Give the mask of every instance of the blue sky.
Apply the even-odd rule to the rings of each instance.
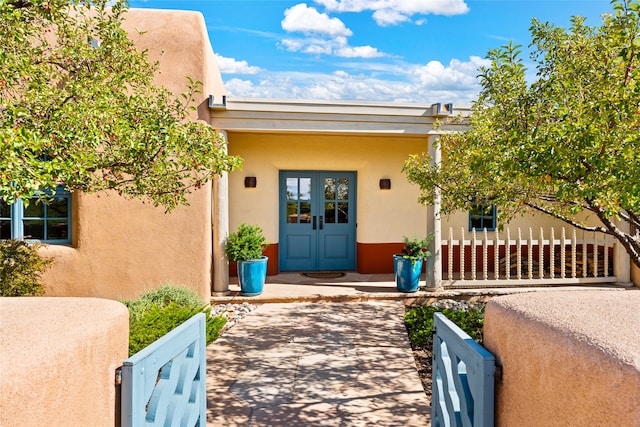
[[[199,10],[204,16],[211,41],[229,95],[233,97],[346,100],[421,103],[452,102],[456,105],[470,105],[479,90],[477,78],[478,68],[486,63],[487,50],[512,42],[524,46],[524,58],[528,62],[529,29],[532,18],[569,28],[571,15],[586,16],[588,25],[601,25],[601,14],[612,10],[609,0],[465,0],[308,0],[304,3],[284,0],[218,0],[196,1],[161,0],[130,0],[130,7],[165,9]]]

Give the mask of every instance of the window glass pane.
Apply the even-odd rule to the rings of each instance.
[[[10,205],[6,204],[5,202],[0,200],[0,218],[10,218],[11,216],[11,210]]]
[[[339,203],[338,204],[338,223],[348,223],[348,214],[349,204],[346,202],[341,202]]]
[[[67,199],[55,199],[46,204],[47,216],[49,218],[64,218],[68,217],[68,204]]]
[[[68,222],[65,220],[54,220],[52,221],[47,221],[47,234],[46,239],[51,240],[68,240]]]
[[[300,202],[300,223],[310,223],[311,221],[311,206],[310,202]]]
[[[295,202],[287,202],[287,217],[286,222],[289,223],[297,223],[298,221],[298,204]]]
[[[287,178],[286,180],[287,192],[287,199],[290,200],[295,200],[297,199],[298,191],[298,182],[297,178]]]
[[[471,228],[473,229],[480,230],[483,228],[482,225],[482,221],[480,217],[476,216],[472,216],[471,219]]]
[[[24,207],[24,217],[37,218],[44,218],[44,207],[43,203],[32,200],[29,205]]]
[[[324,181],[324,196],[325,200],[334,200],[335,198],[336,191],[335,187],[335,179],[331,178],[325,178]]]
[[[483,204],[481,205],[477,205],[472,208],[469,213],[470,223],[470,229],[476,229],[478,232],[486,228],[489,230],[495,229],[496,222],[495,217],[495,210],[494,206],[490,205],[488,206]]]
[[[335,223],[335,203],[333,202],[327,202],[329,203],[325,203],[325,208],[324,212],[325,220],[324,218],[325,223]]]
[[[0,220],[0,239],[10,239],[11,237],[11,221],[9,220]]]
[[[300,178],[299,199],[302,200],[311,200],[311,178]]]
[[[346,200],[348,199],[349,191],[349,180],[346,178],[342,178],[338,180],[338,199],[341,200]]]
[[[41,240],[45,238],[44,233],[44,220],[23,220],[24,234],[24,238],[29,239],[37,239]]]

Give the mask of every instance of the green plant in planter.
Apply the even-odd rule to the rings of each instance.
[[[415,236],[411,238],[403,237],[403,242],[405,246],[401,253],[404,258],[408,258],[414,261],[421,259],[427,260],[426,259],[431,256],[431,252],[428,249],[429,244],[433,239],[433,233],[431,233],[423,239],[419,239]]]
[[[266,240],[263,234],[263,230],[258,226],[243,223],[238,228],[237,232],[229,234],[225,247],[225,251],[230,261],[235,262],[249,260],[260,259],[264,250],[267,245]]]

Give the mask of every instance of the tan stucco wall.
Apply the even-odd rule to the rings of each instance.
[[[206,301],[211,294],[211,208],[212,200],[210,184],[189,197],[190,206],[179,208],[167,215],[164,210],[136,200],[126,200],[113,193],[94,195],[78,194],[73,197],[73,244],[69,246],[50,246],[42,252],[55,258],[55,263],[44,277],[47,296],[95,296],[107,298],[133,298],[145,291],[169,282],[186,286],[194,290]],[[179,94],[186,91],[186,75],[204,84],[203,93],[197,95],[198,110],[192,113],[192,119],[209,121],[208,94],[219,96],[225,93],[221,77],[214,59],[204,20],[198,12],[132,9],[127,12],[124,26],[139,49],[148,49],[150,60],[160,59],[160,72],[156,77],[156,82]]]
[[[502,365],[502,378],[496,382],[496,426],[548,427],[563,426],[640,426],[640,341],[637,334],[640,329],[640,291],[621,291],[542,292],[507,296],[493,299],[487,304],[484,328],[484,346],[496,356],[498,365]]]
[[[111,427],[115,425],[116,392],[114,382],[116,370],[128,356],[128,312],[125,306],[115,301],[84,298],[43,298],[0,298],[0,387],[2,391],[0,402],[0,423],[3,427],[46,426],[100,426]]]
[[[229,152],[244,158],[243,170],[231,173],[229,180],[230,229],[234,230],[242,222],[259,224],[264,230],[267,238],[272,244],[278,242],[278,186],[280,170],[328,170],[357,172],[357,241],[361,243],[377,243],[400,242],[404,235],[425,235],[427,228],[427,209],[417,203],[419,192],[417,186],[409,184],[401,170],[404,162],[410,154],[425,151],[427,147],[427,137],[396,137],[340,135],[239,133],[229,132]],[[244,188],[244,176],[256,176],[258,186],[252,190]],[[391,178],[391,190],[379,190],[380,178]]]
[[[48,245],[42,252],[56,261],[44,276],[46,296],[91,296],[116,299],[137,297],[145,291],[156,288],[168,282],[189,287],[197,292],[205,301],[210,294],[211,255],[210,202],[210,185],[189,197],[190,206],[178,208],[169,214],[165,214],[163,209],[153,207],[136,200],[126,200],[114,193],[103,193],[95,195],[81,194],[74,198],[73,221],[73,246]]]

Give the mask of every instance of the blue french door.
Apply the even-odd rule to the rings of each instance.
[[[280,234],[279,265],[281,271],[316,271],[355,270],[356,202],[356,172],[310,171],[280,171]]]

